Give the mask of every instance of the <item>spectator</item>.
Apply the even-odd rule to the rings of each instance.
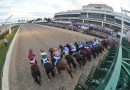
[[[3,40],[5,45],[6,47],[8,45],[8,41],[6,37],[5,36]]]

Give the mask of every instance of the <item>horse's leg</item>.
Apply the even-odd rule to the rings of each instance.
[[[31,74],[33,78],[34,80],[35,78],[35,76],[32,70],[31,69]]]
[[[72,72],[68,65],[66,65],[65,68],[70,76],[72,79],[73,77]]]
[[[99,53],[96,47],[96,56],[98,56],[98,52]]]
[[[78,59],[76,59],[76,60],[80,66],[81,67],[82,62]]]
[[[87,55],[88,60],[91,61],[91,56],[89,55]]]
[[[37,75],[38,75],[39,79],[38,80],[38,84],[41,85],[41,75],[40,70]]]
[[[86,56],[84,55],[81,57],[83,58],[85,63],[86,63]]]
[[[74,69],[77,69],[77,67],[73,59],[71,62],[73,66]]]
[[[50,76],[48,71],[46,69],[46,73],[48,77],[48,82],[50,80]]]
[[[69,66],[71,70],[72,69],[71,64],[72,63],[68,63]]]
[[[60,75],[60,70],[57,66],[57,70]]]
[[[53,69],[52,68],[51,75],[53,78],[55,75],[55,73]]]
[[[96,53],[94,51],[93,53],[93,57],[95,60],[96,56]]]
[[[39,84],[38,75],[36,72],[34,76],[35,82],[37,82],[37,84]]]
[[[81,60],[82,59],[83,66],[84,66],[86,61],[82,56]]]
[[[54,72],[56,72],[55,65],[53,63],[53,68]]]
[[[70,64],[72,63],[67,59],[67,62],[70,68],[72,69]]]
[[[55,76],[54,67],[53,65],[51,71],[51,76],[54,77]]]

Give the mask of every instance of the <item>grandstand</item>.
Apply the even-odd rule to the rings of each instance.
[[[54,21],[67,21],[75,23],[83,23],[92,24],[101,25],[99,26],[110,28],[116,30],[120,30],[121,28],[121,13],[118,13],[113,10],[113,8],[104,4],[90,4],[83,6],[82,9],[76,10],[70,10],[62,12],[59,12],[54,15]],[[130,29],[130,19],[124,15],[123,18],[124,16],[124,24],[125,24],[124,26],[126,30]]]

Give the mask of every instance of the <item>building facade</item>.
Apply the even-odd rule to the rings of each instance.
[[[83,8],[79,10],[69,10],[65,12],[59,12],[54,15],[54,21],[68,21],[72,22],[85,23],[92,24],[101,25],[103,27],[108,27],[114,29],[120,29],[121,27],[121,13],[114,12],[113,8],[104,4],[89,4],[81,7]],[[130,17],[123,16],[124,18],[125,29],[128,30],[130,30]]]

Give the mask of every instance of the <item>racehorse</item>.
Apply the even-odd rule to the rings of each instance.
[[[87,53],[84,47],[82,47],[79,52],[80,52],[80,53],[85,60],[86,62],[87,57]]]
[[[37,84],[41,85],[41,75],[38,65],[35,63],[31,65],[31,72],[33,79],[34,77],[35,82],[37,82]]]
[[[64,60],[59,60],[56,65],[55,65],[57,69],[59,74],[60,74],[61,69],[62,70],[66,70],[72,79],[73,77],[72,72],[69,66],[65,60],[63,59]],[[51,57],[52,59],[53,65],[54,63],[53,55],[51,55],[53,57]],[[52,47],[51,49],[52,53],[49,54],[54,54],[53,53],[53,51],[54,51]]]
[[[104,40],[100,43],[106,48],[108,47],[108,41],[106,40]]]
[[[76,52],[73,56],[77,59],[76,60],[79,64],[81,67],[82,63],[84,67],[86,61],[81,55],[78,51],[77,54]]]
[[[101,54],[103,50],[104,52],[104,46],[101,44],[97,46],[97,47],[98,50]]]
[[[71,66],[72,63],[74,69],[75,69],[76,71],[77,67],[72,56],[68,54],[67,56],[66,54],[64,58],[66,59],[68,64],[71,69],[72,69]]]
[[[96,47],[92,47],[91,49],[94,60],[95,59],[97,55],[95,54],[97,54],[96,51]]]
[[[48,77],[48,81],[50,81],[50,75],[49,75],[51,72],[51,76],[54,77],[55,76],[54,67],[50,62],[48,62],[44,64],[44,66],[46,73]],[[41,64],[43,65],[43,60],[41,60]]]
[[[87,59],[89,61],[91,61],[91,58],[92,52],[90,48],[85,48]]]
[[[59,60],[56,65],[56,67],[58,71],[59,75],[60,73],[61,70],[66,70],[70,76],[72,78],[73,78],[72,71],[66,61],[63,59],[64,60]]]

